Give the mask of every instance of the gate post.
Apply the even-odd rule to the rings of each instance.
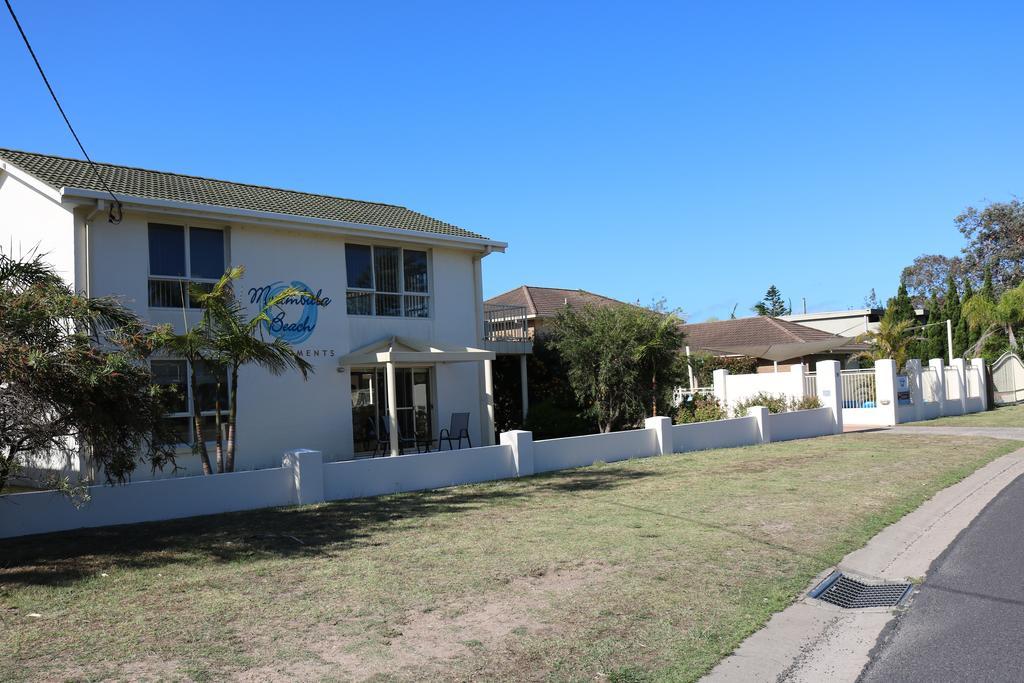
[[[827,407],[832,410],[835,434],[843,433],[843,405],[842,386],[840,376],[840,363],[836,361],[818,361],[816,365],[816,381],[817,395],[823,407]]]

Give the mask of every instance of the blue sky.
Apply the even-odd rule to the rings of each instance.
[[[774,282],[798,309],[804,296],[810,311],[858,307],[873,286],[883,298],[894,293],[900,269],[921,252],[955,253],[962,243],[951,219],[966,205],[1009,198],[1024,187],[1023,91],[1024,55],[1018,35],[1024,9],[1019,3],[542,3],[516,2],[230,3],[17,2],[14,6],[90,154],[98,160],[401,204],[510,243],[508,252],[485,259],[486,296],[523,284],[578,288],[645,303],[663,297],[694,321],[744,311]],[[7,16],[0,16],[0,75],[6,103],[0,109],[0,146],[79,156]]]

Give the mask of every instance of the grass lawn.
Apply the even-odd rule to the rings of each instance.
[[[292,680],[694,680],[803,590],[811,578],[939,490],[1021,444],[983,438],[889,434],[879,432],[631,461],[535,477],[430,492],[54,535],[0,543],[0,679]]]
[[[950,426],[973,427],[1024,427],[1024,404],[997,408],[991,411],[959,416],[953,416],[918,422],[908,424],[915,426]]]

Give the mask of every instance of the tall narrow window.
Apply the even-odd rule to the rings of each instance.
[[[189,365],[187,361],[175,359],[153,359],[150,364],[156,384],[173,389],[173,395],[168,407],[170,411],[163,418],[172,428],[180,444],[193,444],[193,407]],[[198,401],[204,441],[215,442],[218,407],[221,415],[221,425],[225,424],[228,410],[228,390],[226,366],[200,362],[196,365]]]
[[[430,283],[427,252],[393,247],[347,244],[346,249],[347,295],[347,312],[352,315],[399,316],[425,318],[430,316]]]
[[[401,264],[400,259],[401,249],[393,247],[374,247],[374,268],[376,276],[376,316],[401,316],[400,275]]]
[[[148,227],[149,249],[149,306],[164,308],[180,308],[186,305],[193,307],[198,305],[189,294],[190,286],[197,286],[208,291],[224,273],[226,261],[225,234],[223,230],[178,225],[151,223]]]

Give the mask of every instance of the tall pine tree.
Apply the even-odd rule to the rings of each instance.
[[[917,328],[917,319],[914,307],[905,285],[901,282],[896,296],[888,300],[885,314],[894,324],[903,321],[907,321],[911,327]],[[927,364],[927,357],[925,351],[925,343],[920,339],[922,330],[914,329],[909,332],[914,338],[907,347],[908,358],[920,358]]]
[[[963,295],[961,299],[961,308],[960,319],[954,334],[954,344],[957,349],[957,355],[960,357],[966,357],[972,349],[980,336],[980,329],[976,328],[972,329],[967,320],[963,314],[963,304],[975,295],[973,288],[969,279],[965,279]]]
[[[926,361],[935,358],[945,358],[946,334],[945,319],[942,306],[936,292],[933,292],[927,306],[927,321],[928,325],[925,329],[925,335],[924,349],[922,361]]]
[[[962,357],[963,353],[962,349],[963,341],[962,337],[958,339],[957,334],[960,328],[961,316],[961,300],[955,279],[951,273],[947,276],[946,289],[942,304],[942,320],[950,320],[954,336],[953,335],[952,357]],[[948,341],[943,346],[946,352],[940,356],[949,360]],[[942,333],[946,335],[946,329]]]

